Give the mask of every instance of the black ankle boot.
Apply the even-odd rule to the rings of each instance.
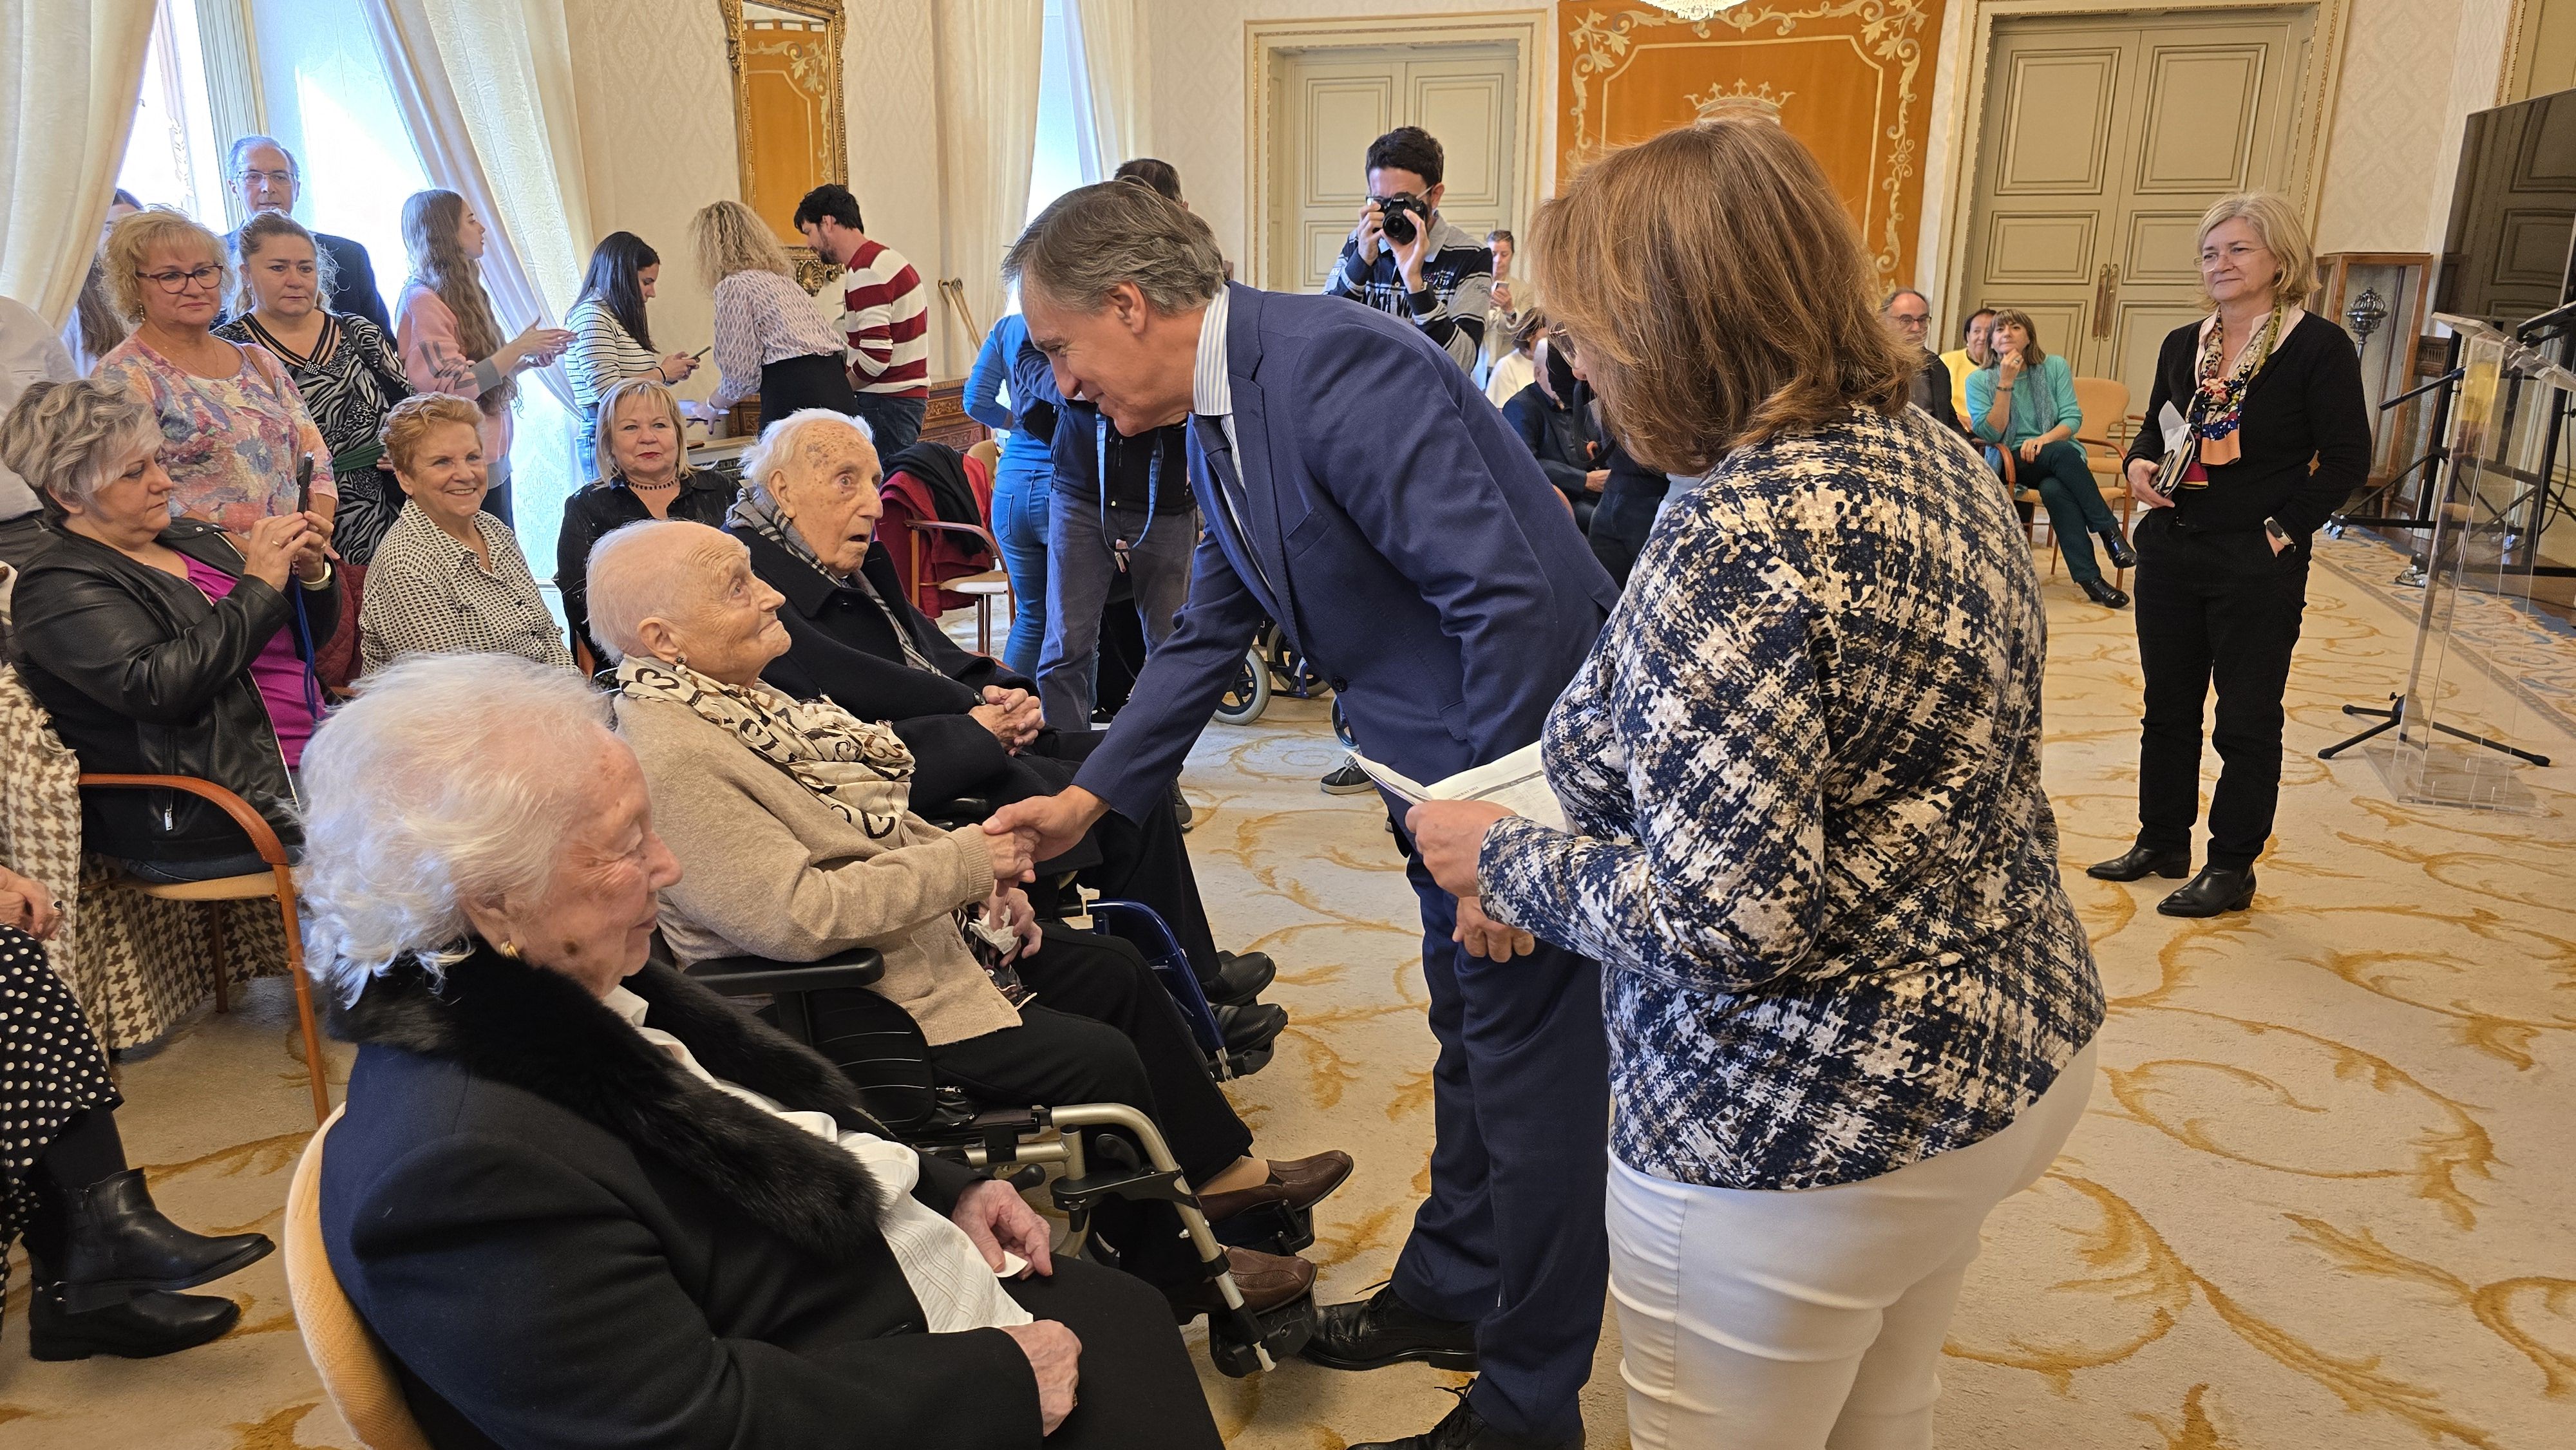
[[[1340,1370],[1367,1370],[1416,1359],[1440,1369],[1475,1371],[1478,1365],[1474,1325],[1438,1319],[1411,1307],[1389,1285],[1367,1299],[1319,1307],[1313,1334],[1301,1353],[1311,1362]]]
[[[129,1358],[147,1358],[181,1351],[219,1338],[233,1326],[242,1312],[236,1303],[219,1297],[148,1291],[127,1301],[83,1313],[67,1308],[63,1284],[39,1284],[32,1291],[29,1308],[29,1341],[32,1357],[41,1361],[81,1360],[102,1353]]]
[[[2103,543],[2108,557],[2115,568],[2126,569],[2134,567],[2137,561],[2134,551],[2117,526],[2095,531]]]
[[[2178,917],[2203,918],[2248,909],[2255,893],[2256,879],[2252,869],[2208,865],[2187,885],[2167,896],[2156,908],[2162,914]]]
[[[2077,581],[2079,586],[2092,601],[2107,608],[2118,609],[2127,606],[2130,601],[2129,596],[2099,577]]]
[[[2153,874],[2172,879],[2180,879],[2190,874],[2190,852],[2188,848],[2172,851],[2158,850],[2140,842],[2118,857],[2095,863],[2087,868],[2087,875],[2096,879],[2119,882],[2132,882]]]
[[[140,1170],[128,1169],[65,1195],[63,1211],[66,1228],[58,1262],[46,1266],[48,1277],[62,1287],[65,1308],[75,1316],[105,1309],[143,1292],[184,1290],[230,1274],[268,1255],[275,1245],[258,1233],[211,1237],[191,1233],[170,1222],[154,1206]]]

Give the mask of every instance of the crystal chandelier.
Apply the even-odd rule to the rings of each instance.
[[[1743,0],[1647,0],[1655,7],[1673,14],[1687,22],[1703,22],[1732,7]]]

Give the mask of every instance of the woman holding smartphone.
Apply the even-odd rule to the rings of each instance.
[[[648,378],[669,387],[688,378],[698,368],[698,356],[681,352],[657,355],[644,305],[655,298],[661,261],[656,250],[633,233],[620,230],[602,239],[592,254],[579,297],[564,319],[571,338],[565,357],[566,372],[584,425],[575,435],[584,478],[595,473],[595,430],[600,400],[615,383],[630,378]]]

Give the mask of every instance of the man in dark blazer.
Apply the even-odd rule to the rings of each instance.
[[[253,134],[235,140],[228,154],[228,182],[236,189],[248,214],[272,211],[292,214],[300,187],[300,167],[294,156],[273,138]],[[354,240],[314,231],[315,246],[330,258],[333,279],[324,305],[330,312],[367,317],[390,339],[395,333],[364,246]],[[223,239],[228,253],[238,248],[238,228]]]
[[[1269,294],[1229,284],[1206,224],[1145,189],[1113,183],[1072,191],[1034,221],[1005,258],[1036,346],[1049,357],[1064,396],[1092,401],[1123,434],[1187,422],[1193,486],[1206,524],[1180,625],[1147,663],[1128,705],[1064,793],[1006,808],[987,829],[1035,829],[1043,851],[1111,811],[1131,816],[1157,807],[1265,617],[1276,621],[1335,688],[1364,752],[1419,781],[1435,781],[1533,743],[1550,705],[1587,654],[1617,594],[1534,459],[1452,359],[1409,324],[1337,298]],[[1590,1371],[1608,1272],[1602,1213],[1608,1097],[1597,965],[1504,928],[1434,885],[1398,824],[1424,927],[1423,957],[1437,1056],[1432,1184],[1386,1292],[1324,1310],[1308,1358],[1357,1370],[1408,1360],[1482,1371],[1474,1389],[1436,1430],[1389,1444],[1457,1450],[1579,1445],[1578,1392]]]

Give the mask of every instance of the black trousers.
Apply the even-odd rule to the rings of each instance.
[[[1650,534],[1661,503],[1670,487],[1648,487],[1640,480],[1616,472],[1609,479],[1589,521],[1587,539],[1594,555],[1623,589]]]
[[[1101,859],[1079,872],[1079,880],[1113,900],[1135,900],[1156,912],[1171,930],[1203,986],[1214,986],[1220,972],[1217,950],[1176,813],[1167,808],[1154,811],[1145,821],[1132,821],[1116,811],[1104,815],[1088,834]],[[1022,760],[1034,757],[1076,767],[1105,736],[1105,731],[1044,731]],[[1064,770],[1061,782],[1048,787],[1050,795],[1072,781],[1072,771]]]
[[[858,405],[839,354],[817,354],[774,361],[761,366],[761,428],[806,408],[823,408],[855,416]]]
[[[2275,816],[2283,751],[2284,692],[2304,609],[2310,550],[2296,543],[2276,556],[2261,530],[2214,532],[2185,528],[2165,509],[2156,509],[2136,528],[2135,616],[2145,683],[2139,785],[2140,843],[2159,850],[2188,850],[2197,816],[2204,706],[2213,684],[2218,697],[2211,739],[2221,759],[2221,773],[2210,803],[2208,864],[2248,869],[2265,848]]]
[[[1220,1450],[1223,1444],[1169,1308],[1161,1296],[1135,1279],[1082,1261],[1057,1258],[1052,1276],[1006,1281],[1004,1291],[1035,1317],[1064,1323],[1081,1341],[1076,1406],[1046,1443],[1048,1450]]]
[[[1063,1105],[1091,1102],[1120,1102],[1144,1112],[1160,1127],[1175,1158],[1192,1181],[1203,1181],[1249,1152],[1253,1136],[1209,1077],[1177,1009],[1139,953],[1124,941],[1050,924],[1041,950],[1017,963],[1020,976],[1037,993],[1033,1004],[1021,1008],[1022,1025],[929,1049],[935,1075],[988,1105]]]

